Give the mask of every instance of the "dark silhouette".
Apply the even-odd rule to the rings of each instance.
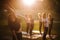
[[[51,33],[53,25],[53,18],[51,14],[47,16],[49,16],[49,22],[50,20],[49,27],[49,37],[52,39]]]
[[[18,37],[16,36],[18,35],[17,31],[19,31],[20,27],[20,20],[17,18],[16,17],[14,14],[10,14],[8,17],[8,24],[11,31],[13,35],[13,40],[18,40]],[[16,34],[17,32],[17,35]],[[22,37],[22,36],[21,35],[21,37]]]
[[[42,24],[42,14],[39,13],[38,15],[39,19],[39,28],[40,34],[42,34],[41,31],[43,22]]]
[[[34,20],[32,16],[33,15],[30,15],[31,21],[30,33],[30,36],[32,36],[32,32],[34,27]]]
[[[32,16],[33,15],[26,15],[26,21],[27,27],[26,32],[30,34],[30,36],[32,36],[32,32],[34,25],[34,20]]]
[[[49,23],[48,17],[46,13],[44,13],[43,16],[43,21],[44,31],[43,36],[43,40],[46,40],[46,36],[48,31]]]

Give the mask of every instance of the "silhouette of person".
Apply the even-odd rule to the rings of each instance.
[[[9,13],[8,20],[8,24],[11,31],[13,35],[13,40],[18,40],[16,33],[20,28],[20,24],[19,21],[13,13],[11,13],[10,15]]]
[[[39,23],[39,29],[41,35],[42,33],[41,34],[42,23],[42,14],[38,13]]]
[[[26,32],[29,33],[30,26],[31,22],[30,21],[30,17],[27,15],[25,15],[26,24],[27,24]]]
[[[21,27],[21,19],[17,17],[15,22],[16,24],[15,23],[16,29],[16,33],[18,40],[22,40],[22,36]]]
[[[49,36],[52,40],[51,34],[51,32],[53,25],[53,18],[51,14],[48,15],[49,21]]]
[[[44,31],[43,36],[43,40],[46,40],[46,36],[48,31],[49,24],[48,15],[49,14],[45,13],[43,15],[43,21]]]
[[[32,36],[32,32],[34,27],[34,20],[31,14],[30,16],[29,14],[30,18],[30,23],[31,21],[30,30],[30,36]]]
[[[26,32],[30,34],[30,37],[32,35],[32,31],[34,26],[34,20],[32,16],[33,15],[26,15],[26,18],[27,28]]]

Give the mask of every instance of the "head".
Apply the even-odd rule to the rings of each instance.
[[[45,12],[43,15],[43,18],[46,18],[47,16],[47,14]]]
[[[11,13],[12,14],[9,14],[8,18],[9,20],[14,22],[16,17],[15,16],[15,15]]]
[[[40,13],[38,13],[38,17],[41,17],[43,15]]]
[[[48,14],[48,18],[51,19],[52,17],[52,15],[50,14]]]

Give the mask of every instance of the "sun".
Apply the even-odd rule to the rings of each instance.
[[[34,4],[36,0],[22,0],[23,4],[29,6],[33,5]]]

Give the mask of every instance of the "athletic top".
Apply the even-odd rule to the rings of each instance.
[[[44,24],[44,27],[49,27],[49,22],[48,18],[46,18],[42,20]]]

